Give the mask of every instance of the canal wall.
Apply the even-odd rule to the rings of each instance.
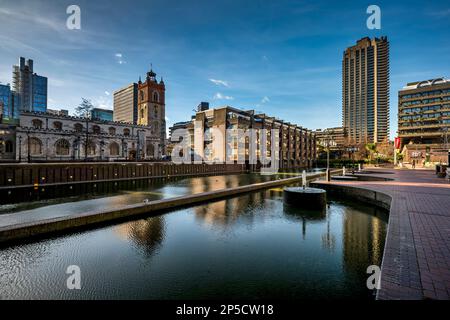
[[[302,182],[301,175],[291,178],[260,183],[214,191],[201,193],[137,204],[125,206],[114,210],[95,212],[87,212],[83,214],[74,216],[68,216],[45,220],[30,222],[2,227],[0,227],[0,243],[10,242],[60,232],[111,222],[115,220],[127,219],[141,215],[156,215],[166,210],[173,210],[179,208],[197,205],[243,194],[281,186],[297,184]],[[308,182],[324,177],[326,173],[317,173],[307,177]],[[342,174],[342,170],[334,170],[331,174]]]
[[[239,173],[243,173],[247,171],[246,166],[242,164],[188,164],[160,163],[152,163],[147,162],[143,163],[56,163],[34,164],[0,164],[0,188],[11,188],[56,185],[95,182],[118,181],[123,180],[174,177],[194,176]]]

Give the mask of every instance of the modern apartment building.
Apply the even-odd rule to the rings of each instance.
[[[438,78],[417,82],[408,83],[403,89],[399,91],[398,120],[399,136],[401,139],[402,144],[405,148],[407,160],[415,159],[430,162],[446,161],[447,155],[450,145],[450,81],[443,78]]]
[[[318,145],[326,146],[328,141],[332,141],[330,145],[331,149],[338,149],[343,148],[348,145],[348,136],[347,129],[343,127],[332,127],[334,128],[318,129],[314,132],[316,137]]]
[[[260,166],[261,156],[272,157],[272,130],[275,130],[278,140],[278,150],[279,168],[307,168],[312,166],[316,158],[316,140],[313,132],[299,126],[262,114],[258,114],[253,110],[245,111],[228,106],[211,109],[205,109],[203,104],[203,109],[199,109],[191,121],[184,122],[175,124],[170,130],[172,144],[178,141],[172,137],[176,129],[186,129],[188,133],[186,137],[190,150],[192,158],[198,157],[206,161],[221,163],[228,161],[237,161],[243,159],[248,164],[251,154],[256,155]],[[255,144],[250,143],[250,136],[241,136],[249,129],[256,129]],[[266,139],[263,138],[263,129],[265,129]],[[266,146],[262,145],[265,139]],[[230,146],[227,151],[227,142]]]
[[[128,123],[137,124],[137,119],[138,115],[137,108],[138,94],[137,83],[133,83],[125,87],[114,92],[114,100],[113,105],[114,107],[113,120],[117,122],[121,122]]]
[[[346,49],[343,55],[342,70],[342,106],[343,126],[348,129],[349,142],[354,144],[373,143],[383,142],[389,135],[389,43],[386,37],[377,38],[371,39],[366,37],[357,41],[356,45]]]
[[[18,108],[18,111],[41,112],[46,112],[47,108],[47,99],[48,81],[46,77],[40,76],[35,73],[34,72],[33,60],[20,57],[19,65],[13,66],[13,91],[18,94],[19,100],[15,102],[16,104],[15,108]]]

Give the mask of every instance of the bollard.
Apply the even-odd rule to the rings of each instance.
[[[361,171],[361,164],[358,164],[358,171]]]
[[[344,165],[343,170],[343,176],[346,176],[346,169]]]
[[[326,179],[329,183],[331,180],[330,169],[327,169],[326,172]]]

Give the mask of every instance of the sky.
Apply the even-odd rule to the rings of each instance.
[[[145,76],[151,65],[159,77],[163,77],[166,87],[166,113],[168,126],[176,122],[189,120],[200,101],[208,101],[212,107],[227,105],[243,109],[253,109],[311,129],[342,126],[342,55],[346,47],[354,45],[359,38],[386,36],[390,42],[391,138],[397,130],[397,91],[410,82],[442,77],[450,78],[450,1],[342,1],[194,0],[187,1],[159,0],[110,1],[59,0],[47,1],[0,0],[0,83],[12,82],[12,65],[17,64],[20,56],[33,59],[35,72],[49,78],[48,107],[52,109],[68,109],[72,113],[83,97],[91,100],[95,106],[112,109],[113,92]],[[67,6],[77,4],[81,10],[81,30],[71,30],[66,27]],[[377,4],[381,10],[381,30],[369,30],[366,25],[368,5]]]

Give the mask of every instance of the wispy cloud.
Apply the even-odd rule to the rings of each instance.
[[[227,81],[215,79],[209,79],[209,81],[210,81],[216,85],[220,86],[221,85],[227,87],[229,87],[229,85]]]
[[[450,8],[447,9],[438,11],[436,11],[430,12],[429,15],[437,17],[449,17],[450,15]]]
[[[110,96],[110,92],[109,91],[105,91],[105,95]]]
[[[123,54],[121,53],[116,53],[115,56],[116,62],[121,65],[126,63],[126,62],[123,58]]]
[[[214,97],[215,100],[234,100],[234,97],[230,96],[228,96],[224,95],[219,92],[215,94]]]
[[[269,97],[266,96],[265,95],[261,101],[262,105],[263,104],[270,102],[270,101]]]
[[[24,22],[33,23],[53,30],[59,32],[63,31],[65,29],[65,25],[63,20],[59,20],[47,18],[45,18],[40,15],[36,14],[32,14],[4,8],[0,8],[0,16],[9,17],[15,20],[20,20]]]

